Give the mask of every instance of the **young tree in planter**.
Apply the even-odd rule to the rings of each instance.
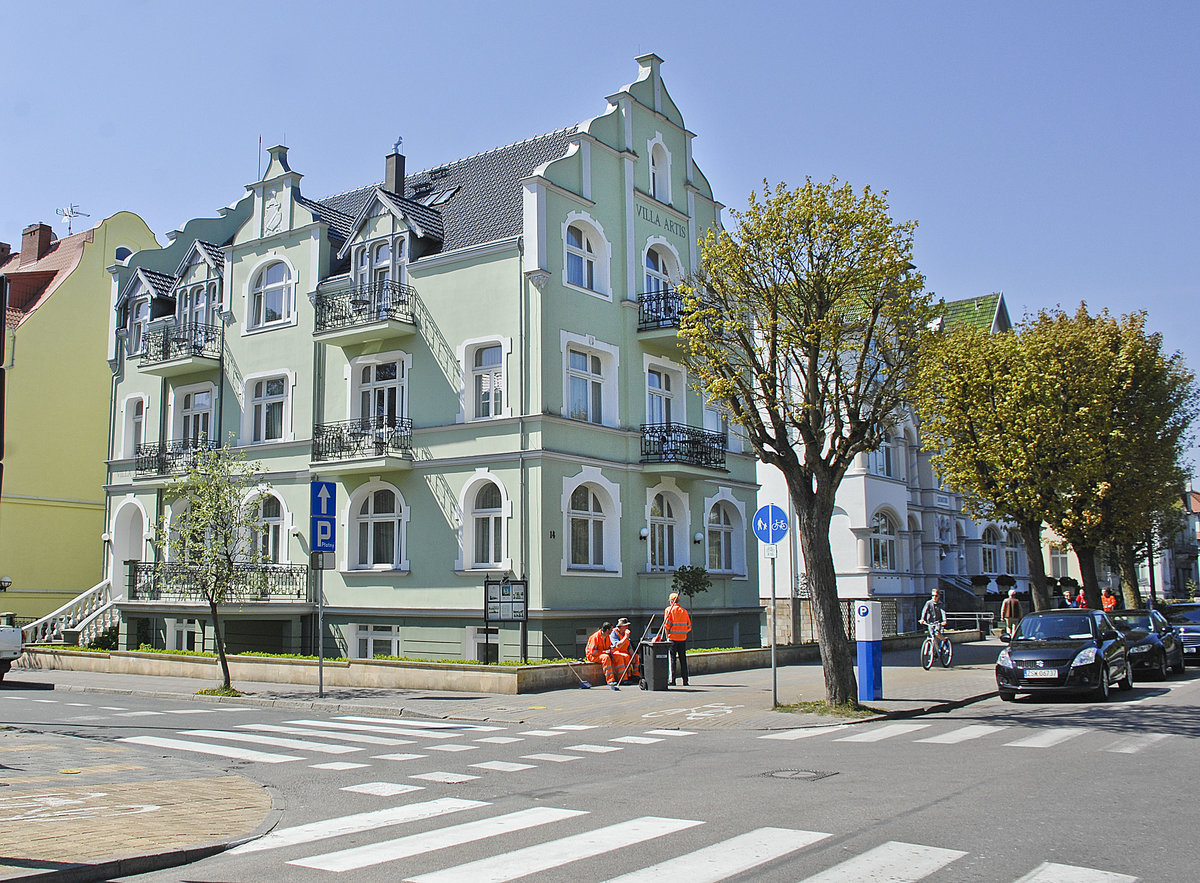
[[[690,599],[697,594],[708,591],[711,586],[711,579],[706,568],[700,566],[682,565],[675,570],[672,579],[672,590]]]
[[[854,650],[842,626],[829,533],[836,491],[857,455],[877,448],[897,417],[918,347],[932,315],[922,276],[911,265],[915,221],[896,223],[891,219],[885,193],[860,192],[834,179],[789,190],[782,185],[751,195],[746,213],[730,212],[738,222],[737,232],[710,231],[702,246],[702,267],[680,287],[685,302],[680,331],[687,363],[710,400],[725,406],[760,460],[781,470],[797,514],[799,538],[814,601],[814,618],[824,671],[828,704],[855,703]]]
[[[158,534],[161,541],[165,539],[171,551],[172,562],[184,568],[191,588],[207,602],[214,633],[214,642],[222,673],[222,690],[231,690],[231,683],[219,608],[236,593],[259,590],[265,585],[266,571],[260,566],[269,560],[261,544],[255,541],[259,508],[267,489],[259,484],[260,463],[247,463],[244,456],[226,447],[215,450],[198,450],[188,470],[170,485],[167,496],[184,504],[178,516],[169,524],[160,524]]]

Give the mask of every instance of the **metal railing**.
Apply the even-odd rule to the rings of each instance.
[[[954,629],[981,630],[985,635],[991,631],[996,616],[990,612],[971,612],[947,612],[947,625]]]
[[[148,332],[139,365],[145,367],[164,362],[189,357],[202,357],[216,360],[220,358],[223,340],[223,326],[197,323],[183,323]]]
[[[314,301],[315,317],[315,332],[321,332],[342,329],[388,320],[396,320],[411,324],[415,322],[412,306],[415,290],[410,286],[390,281],[360,285],[326,294],[318,294]]]
[[[680,317],[683,311],[683,297],[672,287],[668,286],[659,291],[640,293],[637,297],[639,311],[638,330],[642,331],[664,328],[678,328]]]
[[[203,438],[172,439],[161,443],[145,443],[138,445],[135,451],[135,476],[140,477],[179,474],[185,472],[194,462],[196,453],[202,450],[216,450],[221,446],[214,440]]]
[[[660,424],[642,424],[641,463],[680,463],[724,470],[726,463],[726,437],[724,433],[715,432],[675,423]]]
[[[230,583],[220,598],[220,604],[267,603],[308,603],[311,598],[308,566],[284,564],[235,564]],[[172,562],[133,562],[128,565],[127,601],[182,603],[208,603],[202,587],[204,582],[202,571],[194,565]]]
[[[404,457],[412,457],[412,419],[383,416],[365,416],[347,421],[315,425],[313,431],[313,461],[343,460],[383,456],[389,454]]]
[[[49,642],[61,640],[65,631],[79,630],[79,644],[85,645],[101,632],[117,622],[118,615],[111,598],[111,585],[107,580],[94,586],[51,613],[22,628],[23,641],[28,644]]]

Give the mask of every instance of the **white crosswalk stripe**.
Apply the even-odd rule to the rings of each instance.
[[[456,883],[467,879],[475,883],[499,883],[550,870],[572,862],[664,836],[702,824],[698,821],[655,817],[641,817],[594,830],[519,849],[500,855],[410,878],[410,883]]]
[[[313,741],[287,738],[245,732],[198,729],[183,731],[179,735],[223,740],[268,746],[293,750],[308,750],[329,754],[343,754],[362,751],[362,748],[345,745],[338,745]]]
[[[1087,732],[1087,728],[1053,728],[1010,742],[1004,743],[1006,747],[1046,748],[1053,747]]]
[[[459,784],[480,778],[477,776],[439,771],[425,773],[412,775],[411,778],[420,780],[437,782],[449,784]]]
[[[342,787],[339,790],[355,793],[367,794],[377,796],[389,797],[425,789],[421,786],[387,782],[371,782],[358,785]]]
[[[536,768],[535,765],[503,761],[489,761],[472,764],[470,764],[470,768],[474,768],[504,772],[512,772]]]
[[[290,846],[431,818],[450,813],[487,806],[485,802],[455,798],[440,798],[435,800],[357,814],[275,830],[259,838],[229,850],[229,854],[243,854]]]
[[[863,883],[868,880],[874,883],[914,883],[930,875],[967,853],[960,851],[894,841],[890,841],[806,879],[803,883]]]
[[[630,735],[611,739],[610,741],[617,743],[643,745],[664,741],[660,738],[637,736]]]
[[[331,721],[295,720],[286,722],[292,724],[312,726],[330,729],[343,730],[381,734],[404,735],[430,739],[451,739],[458,738],[459,734],[412,728],[396,727],[388,725],[373,725],[362,723],[351,723],[340,719]]]
[[[1137,753],[1170,737],[1170,734],[1156,733],[1132,735],[1119,740],[1102,750],[1110,752],[1130,754]]]
[[[564,732],[557,730],[531,730],[519,732],[521,736],[552,737],[556,737],[565,735]]]
[[[914,740],[919,743],[948,744],[955,744],[979,738],[1004,730],[1006,726],[977,724],[965,726],[942,734],[921,739]]]
[[[475,741],[482,743],[495,744],[510,744],[526,740],[516,737],[495,736],[476,739]]]
[[[335,771],[345,771],[353,769],[366,768],[369,764],[338,761],[340,762],[330,762],[310,765],[310,769],[315,769]]]
[[[760,739],[789,741],[819,736],[848,729],[848,725],[829,725],[807,728],[791,729],[767,734],[760,737]]]
[[[256,762],[271,763],[279,763],[304,760],[302,756],[277,754],[232,746],[221,745],[150,736],[135,736],[131,737],[123,737],[120,741],[152,747],[194,752]]]
[[[581,744],[579,745],[569,746],[562,750],[602,754],[616,751],[623,750],[620,746],[609,746],[589,744]]]
[[[564,819],[587,814],[583,811],[538,807],[392,840],[291,861],[287,863],[320,870],[339,871],[356,870],[457,845],[500,835],[513,831],[549,824]]]
[[[294,727],[280,725],[260,724],[243,724],[237,725],[238,729],[296,735],[314,735],[329,739],[335,739],[358,744],[398,746],[415,744],[415,740],[394,738],[344,731],[323,731],[312,728]]]
[[[503,727],[459,722],[433,721],[417,720],[409,718],[383,718],[359,716],[337,716],[336,720],[353,722],[370,723],[398,724],[412,728],[428,730],[456,730],[462,732],[496,732],[504,729]]]
[[[527,759],[561,763],[584,759],[578,755],[565,755],[550,753],[534,753],[536,754],[524,755],[522,759]]]
[[[834,741],[845,742],[875,742],[927,728],[930,724],[900,723],[877,726],[853,735],[840,738]]]
[[[611,879],[606,883],[655,883],[672,880],[686,880],[690,883],[715,883],[796,851],[828,837],[826,833],[765,827],[740,835],[668,861]]]
[[[1046,862],[1027,874],[1014,883],[1136,883],[1138,877],[1075,866]]]
[[[663,729],[654,729],[646,731],[646,735],[659,736],[669,736],[674,737],[695,735],[695,731]]]

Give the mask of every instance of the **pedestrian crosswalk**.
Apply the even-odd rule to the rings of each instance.
[[[227,852],[232,857],[270,851],[285,865],[317,871],[351,873],[408,860],[394,867],[410,883],[500,883],[563,870],[581,878],[617,883],[647,883],[664,880],[715,883],[773,865],[774,873],[807,883],[856,883],[867,880],[917,883],[950,868],[970,853],[949,846],[890,841],[852,851],[831,832],[771,826],[705,837],[706,820],[648,815],[612,821],[602,817],[605,812],[543,805],[503,810],[487,801],[450,797],[424,799],[414,791],[411,803],[277,829]],[[1138,878],[1107,870],[1047,861],[1030,869],[1031,862],[1013,870],[1021,883],[1092,881],[1099,883],[1131,883]],[[604,867],[618,867],[624,873],[604,874]],[[658,857],[630,870],[646,856]],[[465,845],[473,844],[473,851],[464,856]],[[378,792],[359,787],[364,795]],[[689,831],[686,841],[675,837]]]
[[[826,740],[841,743],[878,743],[893,739],[910,741],[917,744],[950,745],[979,742],[1005,748],[1034,749],[1050,749],[1084,740],[1093,750],[1126,754],[1135,754],[1180,737],[1166,733],[1141,733],[1123,736],[1099,728],[1079,727],[1041,727],[992,724],[928,723],[908,723],[857,724],[842,724],[780,730],[761,735],[760,739],[777,741]]]

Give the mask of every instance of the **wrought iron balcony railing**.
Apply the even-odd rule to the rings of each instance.
[[[390,455],[412,457],[412,419],[383,416],[366,416],[347,421],[315,425],[313,432],[313,461],[344,460]]]
[[[311,597],[308,566],[284,564],[235,564],[231,581],[221,599],[220,604],[268,603],[310,603]],[[208,603],[202,588],[201,572],[195,565],[173,562],[131,562],[128,566],[127,600],[145,602]]]
[[[188,470],[194,461],[197,452],[203,450],[217,450],[220,446],[217,442],[206,437],[175,439],[159,443],[144,443],[137,446],[135,453],[136,460],[135,469],[135,477],[161,476],[179,474]]]
[[[705,430],[677,423],[642,424],[641,463],[678,463],[725,470],[726,458],[726,434]]]
[[[223,326],[197,323],[181,323],[147,333],[139,367],[147,367],[164,362],[191,357],[201,357],[217,360],[221,355],[223,336]]]
[[[356,285],[350,288],[317,296],[314,301],[315,317],[315,332],[322,332],[343,329],[388,320],[402,321],[410,324],[414,323],[413,302],[415,290],[410,286],[390,281],[361,285]]]
[[[638,294],[639,319],[638,324],[638,331],[654,330],[665,328],[678,328],[683,308],[683,297],[672,287],[668,286],[659,291]]]

